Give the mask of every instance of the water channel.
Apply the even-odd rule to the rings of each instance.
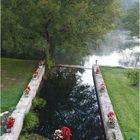
[[[98,104],[95,92],[94,87],[92,76],[92,70],[88,70],[72,68],[64,68],[61,67],[53,69],[53,70],[47,80],[46,82],[45,80],[39,96],[47,101],[47,104],[45,108],[40,113],[40,117],[39,115],[40,122],[39,126],[35,129],[35,132],[48,138],[52,140],[54,131],[57,129],[61,128],[64,126],[66,126],[70,128],[72,132],[72,140],[105,140],[105,135],[99,107]]]

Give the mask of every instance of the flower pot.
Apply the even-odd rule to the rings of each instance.
[[[43,65],[39,65],[39,68],[43,68]]]
[[[107,126],[112,129],[116,128],[115,127],[115,123],[113,122],[107,122]]]
[[[29,92],[24,92],[24,96],[27,97],[29,97]]]
[[[34,75],[32,79],[35,80],[37,79],[37,75],[36,78]]]

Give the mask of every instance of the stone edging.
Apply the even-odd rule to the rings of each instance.
[[[15,122],[14,125],[11,130],[11,133],[7,133],[1,136],[0,135],[0,140],[18,140],[18,138],[22,129],[24,118],[26,113],[28,113],[30,109],[32,104],[32,100],[35,96],[39,87],[40,84],[42,80],[42,76],[44,75],[45,71],[45,67],[43,66],[41,67],[39,67],[39,77],[36,79],[31,79],[31,80],[28,85],[29,87],[30,85],[31,91],[29,93],[29,97],[25,97],[25,95],[22,95],[22,96],[19,101],[16,107],[16,110],[14,110],[11,116],[15,118]]]
[[[103,121],[106,137],[107,140],[114,140],[110,137],[112,136],[112,132],[115,132],[116,136],[116,140],[124,140],[118,123],[116,116],[115,119],[116,119],[115,128],[109,128],[107,125],[108,119],[107,115],[110,111],[114,112],[112,104],[109,96],[107,90],[106,85],[103,91],[100,91],[100,87],[99,83],[102,82],[104,82],[101,72],[100,71],[97,75],[96,72],[95,74],[97,66],[94,65],[92,71],[93,69],[93,76],[96,90],[98,98],[101,111],[101,113]],[[105,86],[105,83],[104,84]]]

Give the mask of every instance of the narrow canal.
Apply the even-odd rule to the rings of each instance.
[[[72,137],[71,140],[105,140],[105,137],[103,125],[95,91],[92,76],[92,70],[88,70],[72,68],[57,67],[59,68],[54,68],[48,77],[47,81],[44,80],[44,82],[41,90],[39,96],[47,101],[47,105],[40,111],[39,115],[39,119],[40,121],[39,126],[34,129],[34,133],[35,132],[48,138],[51,140],[53,139],[53,134],[55,130],[64,127],[62,126],[66,126],[70,128],[72,133]]]

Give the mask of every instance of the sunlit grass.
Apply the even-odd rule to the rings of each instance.
[[[26,85],[30,80],[35,69],[36,61],[28,60],[11,59],[9,58],[2,58],[1,61],[1,112],[9,110],[10,107],[15,107],[19,100]]]
[[[136,139],[136,140],[140,139],[138,137],[139,131],[138,129],[139,127],[139,89],[138,85],[137,87],[132,87],[130,84],[129,80],[127,79],[126,72],[127,71],[126,69],[118,68],[114,68],[102,67],[101,70],[107,87],[108,91],[110,97],[119,123],[125,140],[129,140],[131,137],[135,137]]]

